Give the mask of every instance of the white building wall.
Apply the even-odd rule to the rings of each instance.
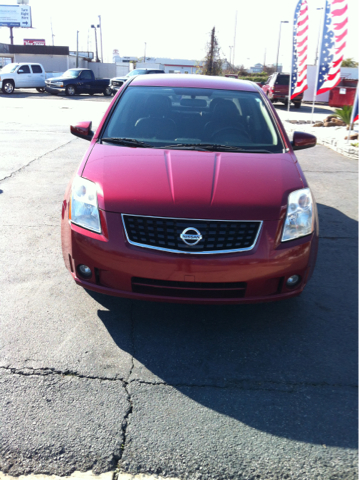
[[[49,55],[27,54],[14,54],[14,63],[38,63],[42,64],[46,72],[65,72],[68,68],[68,55]]]
[[[112,78],[116,76],[116,64],[112,63],[89,62],[87,68],[91,69],[94,73],[96,78]]]

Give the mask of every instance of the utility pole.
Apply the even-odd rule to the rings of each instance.
[[[281,32],[281,24],[284,23],[289,23],[289,21],[281,21],[280,24],[279,34],[278,43],[277,57],[276,62],[276,72],[278,72],[278,68],[279,54],[280,48]]]
[[[78,43],[79,35],[79,31],[77,31],[77,42],[76,57],[76,68],[78,68],[79,60],[78,62],[79,58],[79,54],[78,56],[79,51],[77,50],[79,50]]]
[[[144,43],[144,47],[145,45],[144,50],[144,63],[146,63],[146,45],[147,45],[145,41]]]
[[[95,34],[95,38],[96,54],[96,62],[100,62],[98,55],[98,51],[97,36],[96,26],[95,25],[91,25],[91,28],[94,28]]]
[[[51,30],[52,42],[52,46],[54,46],[54,37],[55,35],[53,34],[52,19],[51,20]]]
[[[231,64],[232,64],[231,60],[232,56],[232,50],[233,46],[229,46],[230,51],[229,60],[230,67],[231,69]]]
[[[99,24],[98,26],[100,29],[100,36],[101,52],[101,59],[102,63],[104,62],[103,53],[102,35],[102,28],[101,19],[101,15],[98,16],[99,20]]]
[[[234,67],[235,61],[235,51],[236,39],[236,35],[237,19],[237,13],[238,13],[236,10],[235,21],[234,35],[233,50],[233,57],[232,62]]]

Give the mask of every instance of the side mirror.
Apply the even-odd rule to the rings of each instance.
[[[94,133],[91,129],[92,125],[92,121],[88,121],[84,122],[81,122],[78,124],[74,126],[70,126],[70,131],[73,135],[86,140],[91,141],[94,135]]]
[[[317,142],[317,138],[313,135],[303,132],[294,132],[293,137],[293,139],[291,143],[293,148],[293,150],[298,150],[303,149],[310,148],[315,146]]]

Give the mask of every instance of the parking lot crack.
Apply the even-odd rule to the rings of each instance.
[[[116,377],[110,377],[94,375],[89,375],[81,374],[77,372],[67,369],[63,371],[52,368],[45,367],[41,368],[36,368],[26,367],[22,369],[9,366],[0,366],[0,370],[11,374],[25,376],[43,376],[56,375],[64,377],[74,377],[84,379],[94,380],[111,381],[120,381],[124,385],[124,380],[120,378]]]
[[[127,394],[127,400],[129,405],[127,410],[125,414],[121,425],[123,437],[123,442],[121,446],[121,451],[120,455],[118,459],[118,467],[114,473],[113,480],[117,480],[120,472],[121,472],[121,467],[120,463],[126,447],[127,441],[127,430],[129,422],[130,417],[133,411],[133,402],[130,389],[130,384],[133,383],[129,381],[131,375],[134,368],[134,359],[136,354],[135,347],[135,323],[133,313],[133,302],[131,302],[130,313],[131,328],[130,335],[132,346],[132,351],[131,366],[129,374],[127,378],[124,382],[124,386]]]
[[[10,174],[2,178],[0,178],[0,182],[1,182],[10,178],[12,178],[19,173],[36,161],[41,159],[49,154],[54,152],[75,141],[75,139],[71,139],[71,140],[59,146],[52,150],[50,150],[42,155],[33,159],[29,162],[18,169],[14,171]]]

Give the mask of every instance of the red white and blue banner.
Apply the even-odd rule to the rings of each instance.
[[[353,107],[350,124],[352,125],[354,123],[359,120],[358,105],[358,99],[359,85],[357,88],[354,102]]]
[[[326,0],[325,5],[323,28],[320,53],[319,58],[319,68],[317,85],[315,90],[317,95],[327,92],[339,84],[340,80],[340,70],[341,64],[344,58],[344,52],[346,45],[346,39],[348,32],[348,7],[347,0]]]
[[[291,82],[291,86],[290,99],[294,98],[303,92],[308,88],[307,79],[307,69],[308,47],[308,37],[309,21],[307,0],[299,0],[295,9],[293,25],[293,48],[292,59]]]

